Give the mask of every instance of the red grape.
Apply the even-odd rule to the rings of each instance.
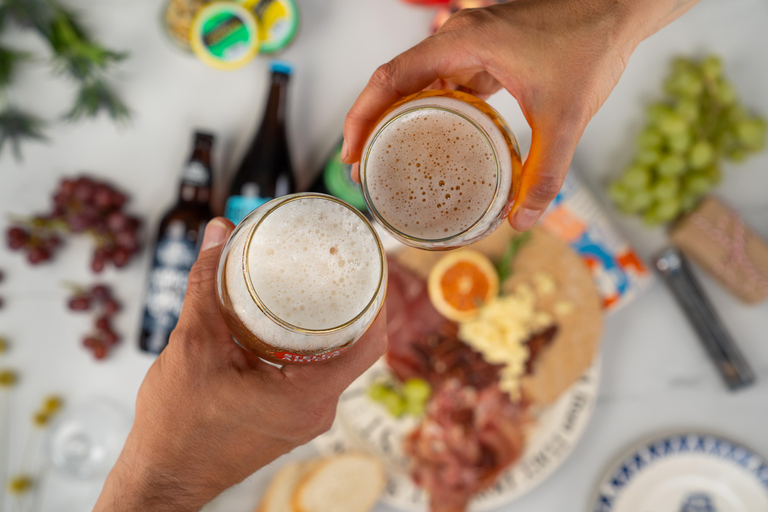
[[[110,321],[108,316],[102,316],[97,319],[95,324],[96,328],[100,330],[105,331],[111,330]]]
[[[49,259],[50,257],[50,252],[44,247],[37,246],[31,248],[27,254],[27,258],[30,263],[34,265],[41,263]]]
[[[70,179],[63,179],[52,196],[52,207],[49,213],[35,217],[13,226],[8,230],[7,243],[11,249],[27,252],[27,258],[34,264],[50,259],[62,244],[61,236],[73,233],[87,233],[95,239],[96,244],[90,265],[94,272],[101,272],[111,260],[117,268],[125,266],[140,249],[138,235],[139,219],[130,216],[123,211],[127,196],[105,182],[100,182],[86,176],[81,176]]]
[[[90,336],[83,338],[83,343],[81,344],[87,348],[92,348],[101,343],[98,339],[91,336]]]
[[[76,311],[85,311],[90,309],[91,305],[91,301],[89,297],[84,295],[80,295],[72,298],[69,300],[68,305],[69,309]]]
[[[101,337],[105,344],[109,346],[116,344],[119,339],[118,335],[110,329],[101,331]]]
[[[110,297],[111,293],[109,288],[104,285],[94,285],[91,290],[91,295],[94,299],[102,301]]]
[[[115,300],[110,298],[104,301],[103,308],[104,314],[109,316],[113,315],[121,309],[121,305]]]
[[[112,260],[116,267],[121,268],[127,264],[129,260],[131,255],[129,250],[123,247],[117,247],[112,255]]]
[[[97,360],[100,360],[105,358],[107,354],[107,347],[102,343],[98,343],[92,347],[92,351],[94,356]]]

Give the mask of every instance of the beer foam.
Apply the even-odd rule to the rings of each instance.
[[[315,330],[333,328],[344,324],[355,318],[369,304],[377,289],[380,277],[379,250],[376,239],[360,217],[348,208],[334,201],[326,200],[300,199],[286,203],[265,218],[254,234],[249,251],[249,266],[253,287],[263,304],[279,318],[292,325],[305,329]]]
[[[312,195],[279,203],[286,198],[271,201],[249,216],[237,229],[223,258],[226,266],[226,288],[233,309],[245,327],[257,337],[269,345],[291,351],[322,351],[341,346],[360,337],[366,328],[373,320],[383,299],[386,276],[386,267],[379,251],[378,240],[364,220],[348,207],[323,196]],[[265,307],[277,318],[300,329],[314,331],[341,326],[363,314],[351,327],[328,333],[317,333],[286,330],[265,315],[256,305],[246,285],[243,258],[249,237],[251,241],[248,247],[248,267],[252,287]],[[274,204],[279,206],[268,215],[264,214]],[[261,220],[261,224],[253,232],[253,226]],[[373,306],[366,309],[375,297]]]
[[[366,158],[365,167],[367,192],[379,215],[391,226],[405,235],[426,240],[436,240],[453,236],[470,229],[494,206],[504,207],[511,182],[503,173],[499,189],[502,201],[495,201],[498,168],[511,164],[511,156],[500,129],[478,109],[462,101],[450,98],[435,97],[420,101],[425,104],[419,108],[408,110],[391,120],[379,133]],[[470,121],[467,117],[472,117],[482,128]]]

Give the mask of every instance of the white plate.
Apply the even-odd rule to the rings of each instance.
[[[717,435],[697,432],[683,432],[661,436],[642,443],[631,450],[610,469],[599,485],[592,501],[592,511],[597,512],[768,512],[768,466],[765,459],[743,446]]]
[[[318,449],[325,455],[355,450],[361,450],[377,455],[387,467],[388,481],[382,500],[386,504],[406,511],[423,512],[428,509],[428,496],[413,484],[408,471],[408,460],[402,450],[403,438],[418,424],[411,418],[395,419],[380,405],[367,398],[368,385],[379,375],[390,370],[382,359],[350,386],[340,399],[336,419],[330,431],[314,440]],[[532,489],[546,479],[567,457],[582,434],[593,411],[597,397],[600,372],[600,359],[598,355],[588,371],[554,404],[543,410],[537,421],[537,426],[527,441],[525,450],[520,460],[502,475],[493,487],[475,497],[470,504],[469,510],[475,512],[485,511],[507,504]]]

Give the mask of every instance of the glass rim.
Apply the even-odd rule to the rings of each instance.
[[[498,198],[501,181],[501,168],[495,145],[485,129],[466,115],[456,110],[446,107],[431,105],[409,107],[396,115],[377,130],[367,147],[360,164],[360,180],[363,194],[369,209],[376,219],[389,231],[399,237],[418,244],[434,244],[448,242],[458,239],[472,230],[486,217]],[[404,233],[390,224],[379,212],[370,196],[367,178],[367,164],[371,150],[385,129],[401,117],[418,110],[441,110],[462,117],[476,128],[484,138],[491,150],[496,170],[496,180],[494,193],[486,208],[476,222],[460,232],[441,238],[421,238]],[[482,116],[489,116],[473,105],[466,103],[471,107],[479,111]]]
[[[310,192],[304,192],[281,197],[276,199],[283,199],[270,208],[249,230],[243,252],[243,274],[245,278],[246,286],[252,299],[256,305],[269,319],[288,330],[309,335],[318,335],[334,333],[349,327],[361,319],[364,314],[368,312],[381,292],[382,286],[386,287],[386,283],[384,283],[386,255],[379,237],[374,228],[361,212],[344,201],[329,195]],[[380,264],[377,287],[368,303],[355,317],[338,326],[322,329],[309,329],[294,325],[282,319],[267,307],[257,293],[252,283],[249,263],[250,259],[250,249],[252,241],[258,228],[268,216],[287,203],[294,201],[309,198],[321,199],[337,203],[352,211],[361,219],[372,235],[377,245]],[[383,299],[378,307],[379,311],[384,303]]]

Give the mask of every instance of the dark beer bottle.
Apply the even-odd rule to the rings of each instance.
[[[225,208],[225,216],[236,224],[257,207],[269,200],[295,191],[294,175],[290,157],[286,133],[286,107],[287,87],[291,72],[291,67],[281,62],[274,62],[272,66],[271,85],[265,113],[260,127],[233,180]]]
[[[181,309],[190,270],[197,257],[207,222],[213,217],[209,204],[212,182],[211,149],[214,137],[208,133],[195,132],[193,153],[183,170],[177,203],[162,217],[156,239],[146,292],[139,345],[142,350],[153,353],[160,353],[167,344],[171,331],[175,328]]]
[[[326,194],[336,197],[350,204],[362,212],[368,217],[371,218],[364,200],[360,185],[353,180],[351,176],[351,165],[344,163],[341,158],[341,154],[343,139],[336,145],[323,165],[322,169],[318,172],[317,177],[308,191]]]

